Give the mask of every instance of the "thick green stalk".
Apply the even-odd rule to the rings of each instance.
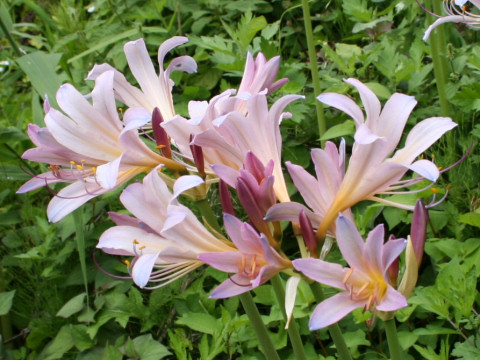
[[[399,344],[397,332],[396,328],[395,319],[391,319],[384,322],[385,326],[386,336],[387,334],[387,340],[390,352],[390,360],[403,360],[403,352]]]
[[[300,336],[296,322],[292,315],[287,331],[294,351],[296,360],[300,360],[307,359],[302,341]],[[285,290],[279,275],[275,275],[271,280],[278,303],[285,321],[287,321],[287,315],[285,311]]]
[[[313,36],[313,32],[310,13],[310,9],[309,5],[308,0],[302,0],[302,7],[304,19],[305,29],[308,51],[310,66],[315,97],[319,95],[321,91],[318,67],[317,66],[317,59],[314,40]],[[319,101],[315,100],[317,119],[319,134],[319,139],[323,136],[326,130],[326,122],[323,110],[323,106]]]
[[[341,360],[353,360],[344,339],[343,335],[337,323],[334,324],[329,326],[328,330],[337,350],[338,355]],[[322,289],[320,283],[313,282],[310,286],[315,297],[318,302],[320,302],[324,300],[323,290]]]
[[[200,211],[202,216],[209,225],[214,229],[219,232],[221,232],[221,228],[219,224],[216,216],[213,212],[209,203],[206,199],[202,199],[195,202],[197,206]]]
[[[13,333],[9,315],[8,313],[0,317],[0,333],[3,337],[3,341],[5,341],[11,338]],[[3,270],[1,266],[0,267],[0,293],[4,291],[5,290],[4,286],[3,274]],[[11,345],[7,346],[11,348]]]
[[[441,110],[442,116],[449,116],[449,104],[447,98],[446,86],[448,79],[448,69],[447,52],[444,28],[443,26],[439,26],[432,32],[430,36],[431,54],[434,68],[434,72]],[[430,0],[429,3],[429,9],[438,14],[442,13],[443,9],[440,1]],[[435,20],[433,16],[429,16],[431,23]]]
[[[268,333],[261,317],[250,293],[251,292],[245,292],[247,293],[240,294],[239,297],[245,311],[256,334],[264,354],[267,360],[280,360],[280,359],[275,349],[272,341]]]
[[[79,255],[79,259],[81,267],[84,284],[86,295],[87,293],[87,305],[89,304],[87,271],[86,262],[86,253],[85,236],[84,229],[83,212],[83,208],[80,208],[73,212],[74,223],[75,225],[75,234],[77,246],[77,250]]]

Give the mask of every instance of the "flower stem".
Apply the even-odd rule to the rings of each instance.
[[[305,29],[308,51],[310,66],[315,97],[319,95],[321,91],[319,75],[317,64],[317,59],[313,35],[312,23],[311,22],[310,9],[309,5],[308,0],[302,0],[302,7],[304,19]],[[319,101],[315,101],[316,108],[319,137],[320,138],[323,136],[326,130],[326,122],[323,110],[323,106]],[[324,145],[322,141],[322,146]]]
[[[256,334],[264,354],[267,360],[280,360],[280,359],[275,349],[272,341],[268,333],[261,317],[250,293],[251,292],[245,292],[247,293],[240,294],[239,297],[245,311]]]
[[[329,325],[328,330],[337,350],[338,355],[341,360],[353,360],[344,339],[343,335],[337,323]],[[320,283],[314,282],[310,286],[315,297],[318,302],[320,302],[324,300],[323,290],[322,289]]]
[[[431,53],[434,68],[434,72],[441,110],[442,116],[449,116],[449,105],[446,93],[446,86],[448,78],[448,65],[446,56],[447,52],[446,45],[444,27],[439,25],[430,35]],[[441,3],[442,2],[430,0],[428,6],[433,12],[439,14],[443,11]],[[430,16],[429,17],[432,23],[434,21],[434,17]]]
[[[403,352],[399,344],[397,332],[396,328],[395,319],[391,319],[384,322],[385,326],[386,336],[387,334],[387,340],[390,352],[390,360],[403,360]]]
[[[221,232],[221,228],[217,220],[216,216],[213,212],[207,199],[203,199],[195,202],[196,205],[205,221],[215,230],[219,232]]]
[[[304,351],[304,347],[295,320],[292,315],[287,331],[295,354],[295,359],[300,360],[307,359],[306,355]],[[280,276],[278,274],[271,279],[271,280],[278,303],[285,321],[287,321],[287,315],[285,311],[285,290],[282,283]]]

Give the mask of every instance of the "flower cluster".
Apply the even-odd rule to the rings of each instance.
[[[299,165],[286,161],[288,173],[305,204],[291,201],[283,172],[281,120],[294,115],[283,111],[288,104],[304,97],[299,95],[284,95],[269,106],[270,96],[288,80],[276,80],[280,65],[279,56],[268,60],[260,53],[255,58],[248,53],[243,77],[238,90],[229,89],[207,101],[190,101],[187,118],[176,114],[172,94],[173,81],[169,78],[173,71],[195,72],[197,67],[194,59],[188,56],[175,57],[165,69],[163,60],[171,50],[187,42],[186,37],[174,37],[161,44],[158,53],[159,70],[157,75],[143,39],[125,44],[125,53],[130,69],[140,88],[131,85],[123,74],[107,64],[96,65],[87,77],[96,82],[91,93],[84,96],[70,84],[63,85],[57,92],[58,111],[45,102],[45,129],[30,124],[28,133],[36,147],[25,152],[22,158],[48,164],[48,171],[34,176],[17,191],[23,193],[45,186],[52,191],[60,182],[69,184],[54,194],[47,211],[50,221],[57,222],[92,198],[116,189],[136,178],[142,180],[128,185],[121,194],[120,201],[132,216],[119,213],[109,214],[116,224],[101,235],[97,247],[107,253],[126,258],[125,262],[132,279],[139,287],[154,288],[163,286],[206,264],[230,275],[211,293],[212,298],[224,298],[244,293],[263,284],[279,273],[303,275],[310,279],[343,290],[319,305],[313,313],[310,323],[311,330],[331,325],[354,309],[363,308],[381,315],[406,306],[406,300],[415,285],[425,235],[426,211],[424,206],[400,203],[381,196],[408,191],[412,185],[425,181],[431,184],[439,177],[440,171],[432,161],[417,158],[445,133],[457,126],[450,118],[434,117],[418,122],[406,137],[403,148],[397,150],[410,114],[417,103],[413,97],[396,93],[382,106],[372,90],[357,79],[345,79],[358,91],[364,110],[349,96],[324,92],[317,100],[343,112],[354,120],[356,128],[351,149],[342,139],[338,146],[333,142],[326,142],[325,147],[311,150],[315,176]],[[383,224],[375,227],[364,242],[356,227],[351,207],[364,200],[416,211],[411,236],[407,239],[391,239],[384,244],[385,230]],[[281,246],[285,241],[280,223],[283,219],[290,221],[304,249],[302,258],[293,259]],[[319,256],[316,248],[334,238],[349,267],[325,261],[325,251]],[[223,214],[215,216],[208,205],[212,187],[219,187]],[[400,253],[407,247],[406,269],[401,284],[397,285]],[[199,206],[203,221],[179,199],[183,195]],[[232,206],[231,192],[235,193],[240,205]],[[127,109],[120,114],[116,106],[118,100]],[[416,173],[414,177],[403,179],[408,171]],[[224,232],[217,222],[216,217],[223,219]],[[296,296],[293,289],[288,295],[289,301]]]

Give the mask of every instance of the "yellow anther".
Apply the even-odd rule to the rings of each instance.
[[[134,239],[133,242],[135,244],[139,244],[138,240],[136,239]]]
[[[94,175],[95,174],[96,174],[97,167],[96,169],[96,167],[92,167],[91,169]]]
[[[86,160],[81,160],[82,164],[86,162]]]
[[[446,188],[448,191],[451,187],[451,185],[447,185]]]
[[[438,189],[436,188],[432,188],[431,190],[434,194],[438,194]]]
[[[157,150],[162,149],[166,147],[166,145],[162,144],[160,144],[155,147]]]
[[[442,166],[439,166],[438,169],[439,170],[441,171],[443,168]]]
[[[140,245],[139,250],[142,250],[146,248],[146,246],[144,245],[142,246],[141,247]]]
[[[75,165],[76,164],[75,161],[70,161],[71,166],[72,165]]]
[[[124,263],[126,265],[129,267],[131,264],[129,260],[125,260]]]
[[[83,170],[83,166],[78,164],[76,166],[77,170]]]

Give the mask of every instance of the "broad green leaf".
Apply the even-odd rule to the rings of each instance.
[[[94,341],[88,336],[87,331],[87,326],[82,324],[76,324],[78,325],[73,325],[71,326],[71,330],[72,338],[76,348],[81,352],[82,352],[94,346]]]
[[[5,292],[1,292],[0,295],[0,317],[1,315],[5,315],[10,311],[13,301],[13,300],[16,290],[12,290],[14,291]]]
[[[59,331],[56,336],[43,350],[39,355],[38,359],[45,360],[51,360],[62,359],[64,354],[71,349],[74,345],[70,327],[69,325],[64,325]]]
[[[161,359],[172,354],[165,346],[161,344],[157,341],[153,339],[151,334],[146,334],[148,335],[143,335],[133,339],[133,345],[134,343],[136,353],[140,356],[140,360],[156,360]]]
[[[212,335],[215,331],[219,331],[222,325],[220,321],[219,321],[210,314],[202,313],[194,313],[190,312],[192,313],[187,313],[180,317],[176,322],[176,323],[180,325],[184,325],[196,331]]]
[[[84,302],[86,295],[86,293],[82,293],[70,299],[57,313],[56,316],[67,318],[76,313],[82,310],[84,306]]]
[[[62,84],[62,78],[57,74],[55,69],[60,60],[62,54],[48,54],[40,50],[17,59],[16,61],[21,68],[30,80],[34,88],[41,97],[45,99],[47,95],[50,103],[53,107],[58,107],[55,96],[57,91]]]
[[[123,356],[121,352],[115,347],[111,345],[107,345],[105,348],[105,349],[102,356],[102,360],[122,360],[123,358]]]
[[[480,227],[480,213],[474,212],[468,212],[470,213],[462,214],[459,217],[459,221],[475,227]]]
[[[324,141],[327,140],[338,138],[349,135],[353,135],[355,132],[355,126],[353,121],[351,120],[347,120],[341,124],[335,125],[329,128],[323,135],[320,140]]]

